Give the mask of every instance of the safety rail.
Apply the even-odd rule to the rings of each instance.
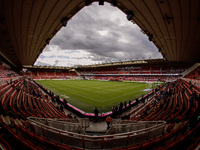
[[[165,121],[132,121],[126,120],[128,121],[120,121],[113,123],[111,127],[106,134],[111,134],[115,133],[116,134],[135,131],[140,131],[144,129],[150,129],[155,127],[156,126],[165,124]],[[156,133],[158,134],[162,134],[162,130],[160,131],[161,133]]]
[[[63,119],[59,119],[53,118],[55,119],[48,118],[44,118],[32,117],[28,117],[28,120],[35,121],[37,122],[48,126],[59,130],[67,131],[71,132],[76,133],[86,134],[82,127],[80,125],[78,120],[70,119],[69,118]]]
[[[136,144],[140,144],[141,143],[152,139],[162,135],[164,134],[164,128],[166,124],[163,120],[163,123],[162,123],[149,128],[144,129],[125,133],[116,134],[99,136],[93,136],[75,133],[61,130],[48,126],[36,121],[29,118],[28,120],[31,128],[40,136],[42,136],[50,140],[57,141],[55,142],[61,143],[74,147],[89,149],[109,149],[116,148],[125,147]]]
[[[44,120],[53,121],[55,122],[56,120],[56,123],[61,123],[68,124],[75,123],[79,123],[80,126],[85,129],[90,126],[90,123],[89,118],[83,118],[75,120],[76,119],[66,118],[53,118],[55,119],[47,118],[33,117],[28,117],[29,119],[33,119],[39,121],[43,120],[44,121],[40,123],[44,123],[46,121]]]

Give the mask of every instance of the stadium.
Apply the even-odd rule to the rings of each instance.
[[[100,149],[127,150],[154,150],[181,149],[191,150],[200,148],[200,107],[200,68],[199,64],[200,34],[200,1],[181,0],[144,0],[140,1],[136,0],[61,0],[57,1],[43,0],[31,0],[27,1],[17,0],[0,0],[0,108],[0,123],[0,148],[6,150],[22,149],[39,150],[55,149],[64,150]],[[67,22],[82,9],[91,5],[94,1],[101,5],[108,3],[122,11],[127,16],[127,20],[138,25],[142,31],[157,48],[158,52],[164,57],[160,59],[142,59],[111,62],[89,65],[80,65],[72,67],[40,66],[33,66],[36,61],[45,48],[61,28],[67,28]]]

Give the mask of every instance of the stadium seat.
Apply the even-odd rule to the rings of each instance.
[[[134,145],[132,146],[131,146],[127,149],[130,150],[141,150],[142,149],[142,145]]]
[[[2,133],[0,136],[0,143],[2,143],[5,147],[5,149],[12,150],[14,149],[9,145],[7,141],[3,139],[5,138],[1,137],[4,135]]]
[[[152,141],[148,141],[143,143],[142,146],[142,150],[145,149],[143,150],[147,149],[150,149],[154,146],[155,142],[154,140]]]
[[[57,144],[57,149],[60,150],[71,150],[73,148],[67,145],[61,144],[63,145]]]

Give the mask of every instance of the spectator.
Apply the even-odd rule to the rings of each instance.
[[[59,96],[56,96],[56,100],[57,104],[60,104],[60,100]]]
[[[126,110],[127,106],[126,100],[124,103],[124,108],[125,106],[124,110]]]
[[[72,119],[72,114],[70,113],[66,116],[68,116],[68,118]]]
[[[95,121],[98,121],[98,116],[99,112],[97,108],[96,107],[94,111],[95,117]]]
[[[112,115],[115,119],[116,111],[115,106],[113,106],[112,109]]]
[[[79,122],[76,116],[74,116],[74,120],[75,122]]]
[[[149,96],[149,94],[147,94],[146,99],[147,103],[148,102]]]
[[[51,99],[53,103],[55,103],[55,99],[53,95],[51,98]]]
[[[60,109],[63,113],[63,110],[64,112],[63,105],[60,105]]]
[[[67,101],[64,97],[63,104],[66,109],[67,103]]]
[[[143,95],[142,94],[141,101],[143,103],[145,103],[145,99]]]
[[[144,110],[143,114],[140,116],[143,118],[147,116],[148,114],[147,110]]]
[[[122,116],[121,119],[122,120],[130,119],[130,115],[124,115],[126,116]]]
[[[111,118],[110,116],[107,116],[106,121],[107,125],[107,129],[109,129],[110,128]]]
[[[118,106],[115,107],[116,116],[117,118],[118,112]]]
[[[137,97],[136,100],[136,105],[138,106],[139,101]]]
[[[131,100],[129,100],[129,109],[131,106]]]
[[[122,113],[123,103],[121,102],[120,101],[119,112]]]

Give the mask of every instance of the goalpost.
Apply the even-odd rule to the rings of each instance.
[[[146,89],[152,89],[155,85],[154,84],[156,83],[152,82],[146,82]]]
[[[146,89],[153,89],[153,88],[158,86],[162,83],[156,82],[146,82],[146,87],[145,85]]]

